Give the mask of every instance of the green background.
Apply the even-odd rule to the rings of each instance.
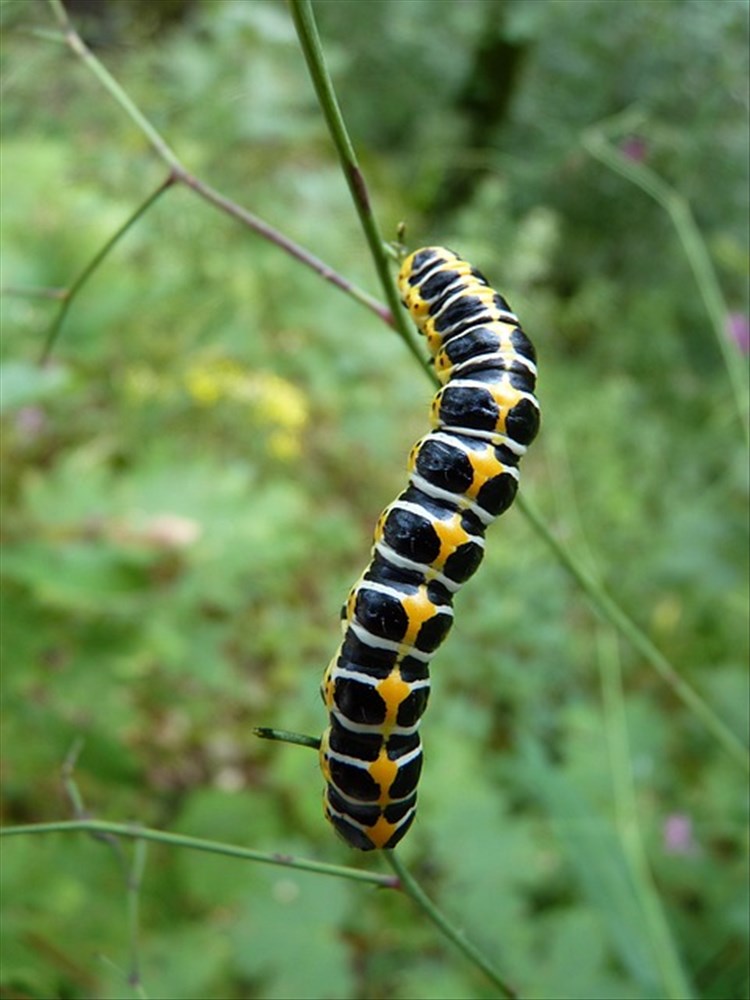
[[[6,825],[70,817],[59,768],[77,740],[83,741],[74,776],[93,815],[386,872],[382,858],[352,854],[322,820],[320,771],[311,751],[256,740],[251,727],[268,724],[318,735],[325,723],[317,685],[337,642],[339,604],[365,563],[376,515],[404,485],[407,448],[425,431],[431,387],[397,337],[364,308],[181,186],[168,191],[107,258],[70,309],[48,369],[36,365],[57,304],[21,290],[66,287],[167,173],[142,135],[66,47],[37,33],[56,29],[45,2],[3,3],[2,100],[3,814]],[[681,245],[662,207],[584,151],[582,130],[632,105],[642,118],[620,147],[689,199],[738,330],[748,319],[748,4],[731,0],[554,0],[442,3],[431,0],[328,0],[315,7],[333,79],[387,240],[405,220],[407,245],[447,244],[472,260],[509,299],[538,348],[543,429],[522,467],[522,487],[554,532],[643,629],[727,726],[747,741],[747,464],[722,358]],[[616,638],[516,507],[490,529],[485,564],[456,602],[456,626],[434,663],[417,822],[399,852],[428,891],[527,997],[651,998],[676,994],[668,966],[676,954],[696,997],[747,997],[747,788],[742,770],[634,650]],[[381,295],[285,6],[264,0],[141,3],[69,4],[69,12],[91,47],[195,174],[265,219],[374,295]],[[141,893],[140,969],[148,997],[476,998],[494,991],[401,896],[350,882],[150,845]],[[1,992],[4,997],[131,997],[124,872],[111,848],[77,833],[3,841]]]

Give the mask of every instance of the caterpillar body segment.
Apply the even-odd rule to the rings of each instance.
[[[425,493],[411,487],[405,491],[383,512],[376,526],[374,551],[388,563],[404,570],[420,574],[426,582],[436,580],[452,594],[478,569],[484,551],[484,530],[480,522],[470,512],[453,509],[433,500]]]
[[[492,325],[474,327],[453,338],[438,349],[434,360],[436,372],[443,383],[460,374],[465,374],[478,369],[496,369],[516,374],[527,374],[535,379],[536,371],[533,346],[519,327],[499,322]]]
[[[432,430],[415,443],[408,458],[408,486],[382,513],[376,525],[370,563],[353,587],[342,609],[343,639],[324,675],[321,692],[330,723],[321,740],[320,761],[326,785],[324,805],[327,818],[350,845],[361,850],[395,847],[411,826],[416,811],[416,790],[422,766],[422,749],[418,727],[430,695],[429,663],[453,624],[453,596],[477,570],[484,555],[486,527],[512,504],[518,487],[518,464],[539,428],[539,408],[534,393],[537,372],[535,351],[505,299],[492,289],[479,271],[444,247],[426,247],[406,257],[397,276],[401,298],[426,341],[442,384],[431,405]]]

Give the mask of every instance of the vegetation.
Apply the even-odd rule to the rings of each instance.
[[[337,641],[339,603],[364,563],[376,515],[403,485],[406,450],[424,430],[431,387],[409,349],[389,327],[384,295],[303,58],[289,7],[271,0],[69,2],[65,7],[96,62],[64,41],[61,4],[6,0],[3,15],[2,338],[3,819],[7,829],[96,816],[97,838],[74,832],[3,839],[0,992],[6,997],[470,998],[500,995],[479,964],[456,951],[405,894],[372,889],[394,881],[383,857],[352,855],[322,820],[316,755],[253,735],[259,725],[319,735],[325,721],[316,686]],[[457,601],[456,626],[434,664],[418,820],[397,854],[428,894],[523,998],[748,997],[748,502],[746,366],[748,347],[748,6],[745,0],[471,0],[467,2],[318,0],[314,8],[333,81],[383,237],[453,246],[483,269],[518,311],[539,352],[543,430],[523,466],[524,507],[515,507],[490,530],[485,564]],[[357,287],[352,296],[246,224],[242,205]],[[177,847],[180,837],[235,845],[246,858]],[[112,836],[107,822],[169,832],[163,840]],[[255,863],[250,852],[306,859],[314,870]],[[324,874],[327,865],[357,869],[362,880]]]

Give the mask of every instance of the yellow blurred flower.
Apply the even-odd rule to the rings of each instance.
[[[269,436],[268,443],[269,451],[274,457],[283,461],[290,461],[296,459],[301,453],[301,436],[292,434],[287,431],[276,431]]]
[[[309,410],[305,396],[295,385],[273,372],[248,372],[237,362],[229,358],[213,358],[197,362],[184,373],[185,388],[194,401],[203,406],[213,406],[223,400],[240,404],[247,408],[258,423],[269,427],[268,450],[274,457],[284,460],[296,459],[301,450],[301,435],[309,419]]]
[[[213,405],[221,400],[235,398],[237,391],[237,386],[246,377],[242,368],[238,363],[228,358],[211,358],[198,361],[188,368],[184,375],[185,387],[194,400],[202,405]]]

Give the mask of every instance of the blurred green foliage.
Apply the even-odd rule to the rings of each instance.
[[[319,733],[324,722],[316,685],[337,640],[337,607],[364,562],[375,516],[403,484],[406,449],[424,429],[430,389],[399,341],[368,312],[182,188],[170,190],[115,249],[72,306],[50,369],[35,364],[57,304],[17,290],[66,286],[166,173],[141,136],[69,51],[30,32],[54,25],[45,3],[3,3],[2,339],[3,815],[7,824],[69,816],[59,770],[74,741],[85,740],[75,778],[95,815],[334,861],[378,866],[339,845],[322,819],[315,755],[252,738],[254,724]],[[659,206],[584,154],[580,131],[634,103],[644,112],[643,132],[623,141],[692,201],[736,322],[747,321],[747,3],[730,0],[560,0],[436,3],[431,0],[325,0],[316,5],[330,66],[387,235],[405,218],[409,244],[448,243],[476,262],[511,299],[539,348],[544,432],[524,464],[524,485],[554,527],[726,723],[747,740],[747,469],[722,362],[680,246]],[[620,647],[630,767],[611,754],[624,722],[602,694],[608,632],[517,510],[491,530],[485,566],[459,599],[455,630],[435,664],[418,822],[401,851],[430,891],[528,997],[654,998],[669,992],[646,910],[649,886],[633,868],[626,840],[639,823],[662,907],[695,995],[719,999],[747,996],[747,788],[735,765],[631,649]],[[274,0],[70,5],[86,39],[191,169],[377,295],[370,262],[307,79],[286,8]],[[480,997],[492,992],[399,897],[343,882],[151,846],[141,894],[141,974],[149,997]],[[129,997],[124,874],[106,844],[69,836],[16,838],[3,844],[2,993],[7,997]]]

